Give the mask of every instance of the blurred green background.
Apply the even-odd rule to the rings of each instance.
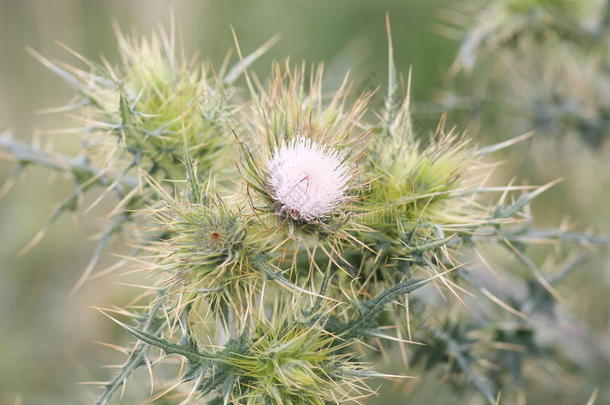
[[[229,49],[234,49],[230,26],[236,30],[242,49],[248,53],[277,33],[282,40],[253,66],[253,71],[265,78],[271,60],[289,57],[293,62],[325,63],[329,83],[336,83],[349,69],[358,88],[365,89],[385,84],[387,68],[385,14],[391,15],[397,63],[403,73],[412,65],[414,77],[412,95],[417,105],[415,118],[421,130],[430,129],[438,118],[440,110],[428,107],[447,80],[447,72],[455,56],[458,43],[440,35],[440,15],[455,3],[448,0],[305,0],[175,0],[0,0],[0,130],[10,129],[16,138],[52,146],[57,151],[68,154],[78,151],[81,140],[75,135],[51,135],[49,130],[79,126],[62,114],[39,114],[39,110],[63,104],[73,95],[69,87],[25,52],[29,46],[49,58],[74,62],[74,58],[58,45],[58,41],[97,61],[101,54],[112,62],[116,56],[113,20],[125,30],[146,34],[160,25],[169,26],[170,10],[174,13],[178,31],[189,53],[195,52],[219,65]],[[69,182],[38,168],[30,168],[0,202],[0,404],[91,404],[96,390],[78,383],[104,379],[108,372],[99,365],[120,361],[122,356],[93,342],[98,341],[125,342],[127,337],[90,306],[109,306],[126,302],[134,292],[107,276],[87,285],[74,297],[68,295],[90,256],[103,208],[62,217],[33,250],[24,256],[19,254],[71,187]],[[556,156],[551,167],[536,168],[538,158],[521,148],[522,160],[508,155],[499,177],[510,178],[516,170],[518,179],[538,184],[562,176],[566,181],[545,195],[534,207],[541,225],[557,223],[566,216],[582,227],[591,223],[601,233],[610,229],[610,170],[607,150],[595,152],[583,150],[568,157]],[[567,307],[602,336],[607,334],[610,314],[608,256],[595,259],[564,288]],[[439,381],[432,379],[421,390],[435,395],[414,394],[410,403],[443,403],[456,400]],[[389,390],[371,403],[404,403],[400,393]],[[551,398],[557,387],[531,387],[533,398]],[[586,403],[586,397],[576,388],[575,395],[547,403]],[[471,133],[477,142],[520,135]],[[0,160],[0,185],[9,178],[13,165]],[[117,260],[108,254],[97,267],[101,269]],[[584,373],[582,378],[603,381],[607,376]],[[527,169],[519,168],[524,160],[531,162]]]

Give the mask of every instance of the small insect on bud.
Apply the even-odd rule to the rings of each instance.
[[[351,174],[340,153],[306,138],[299,138],[291,142],[282,145],[269,162],[269,172],[268,181],[272,191],[272,195],[281,213],[287,214],[295,220],[310,221],[328,217],[338,205],[344,200]]]

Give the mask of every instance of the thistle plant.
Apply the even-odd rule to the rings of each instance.
[[[135,241],[131,259],[145,275],[146,291],[132,306],[119,311],[99,308],[136,339],[122,367],[103,384],[96,405],[112,403],[141,366],[162,383],[150,401],[163,397],[176,403],[247,404],[320,404],[363,403],[375,390],[369,387],[370,378],[407,378],[409,359],[450,376],[460,391],[476,390],[488,404],[519,395],[526,362],[563,343],[560,338],[543,344],[535,339],[539,327],[531,318],[557,304],[556,284],[587,257],[577,252],[610,245],[605,238],[564,228],[538,230],[531,216],[530,202],[555,183],[539,186],[489,185],[493,153],[517,142],[524,137],[482,148],[443,121],[432,134],[417,133],[412,126],[408,85],[403,89],[394,65],[391,40],[388,59],[389,83],[381,110],[373,107],[374,93],[357,94],[348,76],[339,89],[323,88],[323,68],[293,67],[289,62],[273,64],[268,81],[247,73],[247,67],[270,46],[271,42],[242,59],[230,70],[177,57],[175,38],[162,32],[143,40],[118,35],[122,59],[118,66],[81,59],[86,70],[36,57],[77,89],[77,99],[67,107],[77,110],[85,123],[83,156],[75,159],[49,154],[3,135],[0,146],[21,168],[34,163],[71,175],[76,181],[76,190],[51,218],[71,207],[79,195],[98,185],[117,195],[118,204],[79,286],[87,281],[104,246],[128,223]],[[539,265],[541,251],[547,259],[553,250],[540,248],[530,257],[531,245],[570,245],[559,259]],[[386,374],[382,360],[396,354],[404,360],[399,375]],[[518,261],[504,271],[493,260],[493,251],[502,249]],[[488,275],[493,271],[506,284],[499,286]],[[246,90],[238,89],[237,78],[243,74]],[[520,280],[529,291],[519,295]]]

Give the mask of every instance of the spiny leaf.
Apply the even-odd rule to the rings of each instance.
[[[506,218],[511,217],[518,212],[527,205],[535,198],[553,186],[557,184],[563,180],[561,179],[557,179],[546,184],[540,187],[535,190],[530,192],[523,195],[515,202],[509,206],[503,209],[499,207],[494,214],[494,218]]]
[[[119,372],[106,386],[103,392],[96,402],[96,405],[104,405],[108,403],[114,394],[122,385],[126,384],[126,380],[135,370],[146,362],[146,358],[150,346],[144,343],[140,343],[135,345],[127,360]],[[158,295],[157,301],[152,307],[144,321],[143,326],[145,330],[151,328],[153,321],[162,305],[166,290],[161,290]],[[162,322],[152,334],[159,336],[168,325]]]
[[[493,405],[496,404],[492,389],[487,382],[482,379],[471,367],[471,363],[464,355],[460,345],[456,342],[446,333],[440,330],[435,330],[434,335],[445,343],[449,354],[455,359],[459,367],[464,373],[470,381],[483,395],[489,404]]]
[[[163,350],[167,354],[178,354],[184,356],[192,363],[199,363],[204,360],[210,360],[215,358],[198,350],[193,350],[192,348],[185,345],[180,345],[169,341],[152,333],[145,331],[115,320],[115,322],[131,334],[140,340],[149,345],[157,347]]]

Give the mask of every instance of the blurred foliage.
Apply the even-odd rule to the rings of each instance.
[[[467,111],[478,129],[486,133],[497,133],[498,129],[515,133],[533,130],[540,136],[546,136],[566,154],[584,145],[594,149],[603,148],[610,133],[610,102],[608,98],[610,53],[608,49],[610,10],[605,0],[572,1],[514,0],[498,0],[490,2],[463,2],[448,19],[462,39],[454,68],[463,71],[456,80],[457,90],[444,96],[444,101],[450,109]],[[475,10],[475,4],[481,4],[480,8]]]

